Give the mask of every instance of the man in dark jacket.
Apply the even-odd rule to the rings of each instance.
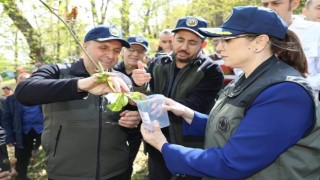
[[[28,166],[32,155],[32,150],[37,149],[41,142],[41,135],[43,128],[43,118],[42,109],[40,105],[28,106],[24,106],[16,100],[15,93],[6,98],[5,103],[3,114],[3,126],[6,131],[7,136],[6,139],[6,143],[11,147],[15,147],[15,157],[17,158],[16,169],[18,173],[16,180],[26,180],[30,179],[27,175]],[[30,74],[26,73],[21,73],[17,78],[17,85],[21,82],[30,77]]]
[[[179,19],[179,20],[174,30],[173,49],[172,54],[157,57],[150,63],[147,72],[143,68],[139,63],[139,69],[133,71],[132,77],[135,83],[135,89],[145,93],[149,88],[153,94],[162,94],[175,100],[193,109],[207,114],[215,102],[214,100],[223,83],[223,74],[218,64],[217,64],[208,57],[203,54],[202,49],[206,46],[205,37],[198,33],[198,28],[207,27],[207,23],[204,19],[189,16]],[[191,147],[203,147],[204,139],[196,136],[183,136],[183,123],[182,119],[169,113],[170,123],[170,127],[161,129],[163,132],[170,141],[170,142]],[[148,145],[148,152],[149,180],[159,180],[170,179],[172,176],[166,167],[160,152]],[[195,177],[174,177],[180,179],[200,179]]]
[[[127,143],[127,134],[123,127],[130,128],[136,127],[140,122],[140,117],[137,111],[131,111],[125,110],[121,112],[114,112],[105,107],[107,102],[104,94],[108,93],[113,91],[106,82],[100,82],[97,75],[92,75],[102,66],[105,71],[109,72],[109,76],[114,86],[115,91],[119,92],[122,91],[129,92],[127,84],[131,84],[130,79],[121,73],[113,70],[112,67],[118,62],[118,58],[122,47],[130,47],[129,43],[123,39],[120,31],[113,26],[97,26],[89,31],[85,37],[83,46],[87,54],[81,59],[72,64],[45,65],[38,70],[28,79],[20,83],[16,89],[16,97],[23,105],[43,104],[44,122],[44,129],[42,135],[42,145],[46,153],[46,159],[47,171],[49,179],[60,180],[114,180],[126,180],[130,178],[126,172],[128,168],[129,154]]]
[[[130,37],[129,37],[127,41],[128,41],[131,47],[129,48],[125,48],[127,47],[122,48],[122,52],[123,60],[117,64],[114,68],[117,71],[121,72],[131,78],[132,72],[135,69],[137,69],[137,62],[142,60],[143,59],[147,56],[148,46],[148,42],[146,38],[142,36],[132,36]],[[128,170],[130,175],[132,174],[134,161],[139,150],[142,139],[142,137],[140,131],[140,126],[139,126],[135,128],[129,128],[128,131],[128,139],[130,155],[129,164],[129,168]],[[128,107],[132,110],[137,110],[137,106],[131,106],[133,107]]]

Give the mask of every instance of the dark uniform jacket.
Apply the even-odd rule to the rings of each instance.
[[[17,99],[22,103],[26,105],[43,104],[44,122],[44,129],[42,135],[42,144],[46,152],[47,173],[50,179],[65,180],[83,180],[106,179],[110,178],[125,172],[128,167],[129,155],[128,148],[126,143],[127,133],[117,122],[119,118],[119,112],[112,112],[106,108],[106,99],[102,96],[97,96],[86,93],[79,93],[77,90],[77,80],[80,78],[90,77],[84,66],[83,59],[72,64],[58,65],[45,65],[32,75],[32,77],[20,83],[16,90]],[[124,79],[126,83],[131,84],[131,81],[124,75],[118,72],[118,75]]]
[[[216,147],[223,147],[237,129],[246,112],[251,106],[252,103],[259,94],[268,87],[281,82],[292,82],[297,84],[304,88],[311,98],[313,98],[312,90],[306,79],[302,77],[300,73],[282,61],[281,61],[274,56],[265,62],[246,79],[245,80],[244,75],[237,81],[228,85],[221,93],[212,112],[210,113],[206,128],[205,141],[205,148]],[[291,148],[281,154],[275,161],[252,176],[245,179],[257,179],[262,180],[277,179],[281,180],[302,179],[314,180],[319,179],[320,165],[320,121],[315,118],[314,127],[308,133]],[[212,178],[202,178],[205,179],[214,179]]]
[[[199,53],[195,60],[191,61],[187,66],[179,70],[176,67],[176,59],[171,55],[159,56],[150,63],[148,70],[151,74],[152,78],[148,87],[137,88],[137,90],[143,91],[142,88],[146,91],[149,87],[152,94],[162,94],[179,102],[196,111],[204,113],[208,113],[214,104],[216,96],[219,91],[222,87],[223,81],[223,74],[221,68],[213,61],[202,53]],[[183,136],[183,120],[179,117],[169,113],[170,123],[170,132],[168,135],[167,127],[162,130],[168,138],[169,135],[169,141],[173,143],[179,144],[191,147],[203,147],[203,137]]]

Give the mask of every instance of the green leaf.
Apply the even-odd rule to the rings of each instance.
[[[112,111],[117,112],[123,109],[123,107],[127,105],[128,103],[128,97],[123,93],[112,93],[115,94],[115,98],[117,95],[117,97],[115,101],[115,102],[112,103],[107,105],[107,109],[108,108]]]
[[[109,104],[108,103],[107,108],[114,112],[117,112],[119,111],[124,107],[118,104],[114,103],[113,104]]]
[[[109,80],[110,82],[109,77],[109,76],[107,72],[103,72],[99,73],[95,73],[94,75],[98,78],[97,81],[99,83],[108,83]]]
[[[142,100],[146,99],[146,95],[142,93],[138,92],[131,92],[130,94],[130,98],[133,100]]]

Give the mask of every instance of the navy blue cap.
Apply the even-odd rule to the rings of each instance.
[[[97,26],[90,30],[86,35],[84,39],[84,43],[85,42],[92,40],[97,42],[101,42],[111,40],[119,40],[122,44],[125,47],[129,48],[130,46],[130,45],[126,40],[122,39],[122,34],[116,27],[112,26],[100,25],[102,26]]]
[[[280,17],[276,12],[268,8],[252,6],[237,6],[239,7],[234,7],[232,11],[226,21],[218,28],[200,28],[199,31],[202,35],[209,37],[234,36],[242,34],[264,34],[275,37],[280,39],[284,39],[288,29],[287,25]]]
[[[147,51],[148,49],[148,42],[146,38],[142,36],[132,36],[130,37],[129,37],[127,41],[128,41],[130,45],[135,44],[136,44],[143,46]]]
[[[205,36],[201,35],[198,31],[198,28],[207,28],[208,26],[206,20],[198,17],[186,16],[187,17],[180,18],[177,23],[176,28],[171,32],[175,32],[179,30],[188,30],[198,35],[201,39],[205,39]]]

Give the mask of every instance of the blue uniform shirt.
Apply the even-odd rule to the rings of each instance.
[[[34,129],[38,135],[39,134],[42,132],[43,128],[43,116],[40,105],[37,105],[33,106],[23,106],[23,110],[22,125],[22,129],[24,134],[28,134],[31,129]]]

